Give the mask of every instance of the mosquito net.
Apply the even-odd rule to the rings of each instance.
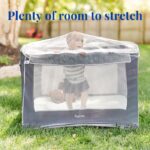
[[[102,64],[106,63],[119,62],[130,62],[130,58],[129,54],[138,54],[139,52],[137,45],[129,42],[124,42],[113,40],[108,39],[100,37],[94,36],[89,35],[77,32],[72,32],[65,35],[50,39],[32,43],[27,45],[23,46],[21,50],[24,55],[28,58],[29,58],[30,63],[34,63],[55,64],[67,65],[74,64],[94,64],[94,63],[98,64],[102,63]],[[83,55],[86,54],[86,57],[82,57],[80,56],[85,56]]]
[[[34,80],[33,87],[34,103],[34,107],[35,111],[52,111],[80,109],[126,109],[127,105],[127,88],[126,65],[127,63],[131,63],[132,59],[130,59],[139,56],[139,51],[137,45],[129,42],[122,42],[94,36],[89,35],[77,32],[72,32],[65,35],[58,37],[29,44],[22,47],[21,51],[26,58],[25,60],[25,64],[34,64],[34,74],[33,72]]]

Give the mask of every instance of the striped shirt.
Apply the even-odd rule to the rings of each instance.
[[[77,84],[82,82],[86,80],[85,75],[84,77],[84,73],[85,65],[70,65],[68,66],[64,66],[64,71],[65,77],[69,82],[73,84]]]

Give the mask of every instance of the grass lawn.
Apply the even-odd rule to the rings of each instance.
[[[137,129],[130,129],[126,130],[117,128],[110,128],[88,127],[72,127],[52,129],[38,129],[22,128],[21,121],[21,85],[20,78],[12,78],[0,80],[0,149],[5,150],[17,149],[18,150],[22,149],[35,150],[39,149],[42,150],[48,149],[53,150],[94,150],[107,149],[114,150],[118,149],[120,150],[124,149],[128,150],[133,149],[150,150],[150,59],[150,45],[140,45],[141,53],[139,68],[139,115],[140,127]]]
[[[15,64],[19,62],[18,58],[20,55],[20,53],[18,53],[19,51],[18,52],[12,55],[4,54],[1,55],[0,53],[0,66],[11,65]],[[21,46],[28,43],[37,41],[40,39],[32,38],[27,38],[19,37],[19,45],[21,45]],[[18,57],[13,57],[16,56]]]
[[[10,65],[11,63],[10,57],[7,55],[3,55],[1,56],[0,57],[0,65]]]
[[[31,42],[35,42],[39,40],[40,40],[42,39],[30,38],[19,37],[19,41],[18,41],[20,45],[22,45],[27,44]]]

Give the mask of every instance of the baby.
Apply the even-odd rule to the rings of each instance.
[[[68,108],[68,109],[72,109],[73,106],[72,105],[74,101],[75,98],[80,97],[81,101],[81,109],[85,109],[86,107],[86,103],[88,96],[88,90],[89,86],[87,81],[84,75],[85,64],[82,65],[72,65],[64,66],[64,72],[65,76],[64,83],[64,90],[65,100],[67,104]],[[68,46],[69,50],[76,50],[80,48],[83,48],[83,35],[80,33],[76,32],[72,32],[67,35],[66,39]],[[79,53],[83,55],[85,53]]]

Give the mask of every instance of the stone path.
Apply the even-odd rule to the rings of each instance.
[[[20,74],[20,69],[19,64],[15,64],[17,65],[8,66],[0,67],[0,79],[8,77],[13,77],[20,76],[21,72]]]

